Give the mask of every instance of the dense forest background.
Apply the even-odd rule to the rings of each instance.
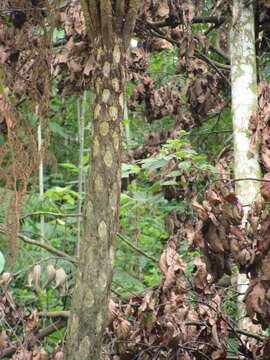
[[[270,165],[269,122],[270,74],[269,51],[270,47],[269,28],[270,2],[260,0],[253,6],[253,1],[199,0],[189,1],[147,0],[139,6],[135,25],[124,61],[127,67],[127,73],[123,103],[120,212],[115,243],[115,259],[107,323],[101,355],[103,360],[156,359],[270,359],[269,198]],[[87,30],[88,19],[84,15],[79,1],[0,0],[0,233],[0,359],[60,360],[64,358],[67,320],[70,316],[72,294],[76,298],[75,275],[84,244],[87,212],[84,208],[89,188],[88,179],[93,169],[89,151],[95,154],[99,149],[93,138],[93,119],[97,117],[97,86],[95,45]],[[254,16],[258,106],[249,120],[250,154],[257,152],[262,175],[253,181],[259,184],[262,197],[253,203],[246,217],[247,225],[243,226],[246,205],[240,202],[235,189],[237,183],[251,180],[234,178],[233,114],[231,107],[231,73],[230,30],[242,16],[232,11],[238,2]],[[247,293],[241,293],[237,285],[239,272],[247,274],[249,281]],[[247,315],[252,321],[246,329],[240,324],[243,314],[239,304],[244,302]],[[104,122],[99,131],[106,135],[108,131]],[[109,155],[103,160],[111,166],[113,160]],[[105,103],[110,95],[103,91],[102,98]],[[91,303],[91,296],[84,295],[83,301]],[[111,105],[111,118],[117,117]],[[111,2],[113,8],[122,1]],[[77,358],[86,359],[82,351]],[[85,295],[89,284],[84,281]]]

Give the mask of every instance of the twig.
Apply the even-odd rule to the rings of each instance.
[[[47,10],[48,10],[48,8],[42,7],[37,7],[33,8],[9,8],[11,9],[4,8],[0,8],[0,13],[4,13],[8,14],[14,12],[43,12]],[[71,2],[67,2],[67,3],[55,9],[59,10],[62,10],[71,5]]]
[[[215,69],[216,71],[224,80],[230,87],[230,82],[227,78],[218,68],[220,68],[224,70],[230,70],[230,65],[222,64],[208,58],[208,57],[201,53],[197,50],[195,50],[194,55],[207,63]],[[167,36],[161,31],[152,26],[152,24],[148,23],[148,27],[152,30],[152,35],[163,39],[171,43],[172,45],[179,46],[179,43],[175,40]]]
[[[212,131],[199,133],[193,134],[188,133],[181,136],[192,136],[190,137],[197,136],[209,135],[213,134],[226,133],[231,133],[234,131],[231,129],[227,129],[229,130]]]
[[[269,184],[270,180],[255,178],[236,178],[238,179],[234,179],[227,181],[231,183],[241,181],[255,181],[264,182],[268,182]]]
[[[51,253],[61,257],[73,263],[77,263],[78,261],[77,259],[56,248],[48,244],[39,242],[39,241],[32,239],[20,233],[18,233],[18,238],[19,238],[26,243],[33,245],[38,246],[46,250]],[[0,233],[6,234],[5,233],[4,228],[0,227]]]
[[[64,217],[79,217],[83,215],[80,213],[76,214],[59,213],[54,212],[40,211],[36,211],[38,212],[34,212],[26,214],[20,217],[22,219],[26,217],[32,216],[35,215],[48,215]]]
[[[61,311],[55,311],[51,312],[47,311],[38,312],[37,315],[43,317],[50,317],[52,318],[57,317],[68,318],[70,315],[70,311],[63,310]]]
[[[63,320],[58,320],[49,326],[38,331],[37,335],[36,336],[38,340],[40,340],[54,332],[66,326],[66,320],[62,319]],[[18,340],[15,342],[9,347],[3,350],[0,355],[0,359],[9,358],[15,353],[20,343],[22,343],[22,340]]]
[[[139,248],[134,245],[130,242],[122,235],[119,233],[117,233],[117,236],[125,243],[131,247],[136,251],[147,258],[151,260],[155,263],[158,263],[157,259],[156,259],[153,257],[149,255]]]
[[[27,267],[12,274],[13,277],[20,275],[22,273],[27,272],[32,269],[35,265],[51,260],[64,259],[61,257],[47,257],[43,259],[34,263]]]
[[[237,329],[233,329],[233,331],[239,334],[246,335],[244,336],[251,337],[260,341],[264,341],[265,339],[265,337],[252,333],[236,328]],[[194,321],[191,321],[184,323],[186,326],[209,326],[204,322]],[[209,305],[205,303],[203,303],[206,305]]]
[[[225,17],[220,17],[220,18],[213,16],[209,16],[205,17],[195,17],[191,20],[193,24],[198,23],[203,23],[203,24],[207,23],[220,24],[224,22],[225,21]],[[165,20],[160,22],[150,23],[152,25],[156,27],[161,27],[172,26],[172,21],[171,23],[170,18],[168,18]],[[175,27],[179,25],[181,25],[184,23],[181,21],[176,21],[178,22],[174,22],[173,25]]]
[[[246,337],[251,337],[255,339],[263,342],[266,338],[267,337],[263,337],[259,335],[255,334],[239,329],[235,329],[235,333],[236,332],[243,335],[248,336]]]
[[[207,63],[215,69],[218,74],[222,77],[229,86],[231,86],[231,84],[227,77],[220,71],[218,67],[220,67],[224,69],[225,70],[229,70],[230,68],[230,66],[218,63],[217,62],[210,59],[208,57],[201,53],[197,50],[196,49],[194,53],[197,58],[199,58]]]

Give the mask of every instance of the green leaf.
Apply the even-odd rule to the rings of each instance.
[[[62,166],[62,167],[71,169],[73,172],[78,172],[78,170],[77,166],[73,165],[75,164],[67,163],[61,163],[60,166]]]
[[[56,122],[52,122],[51,120],[50,125],[52,132],[56,133],[61,136],[65,138],[68,138],[68,135],[64,132],[63,127],[62,127],[58,124]]]
[[[147,169],[155,169],[160,168],[167,164],[168,163],[168,159],[154,159],[150,158],[152,159],[146,159],[142,161],[142,168]]]
[[[0,272],[1,274],[3,270],[5,265],[5,259],[3,254],[0,250]]]
[[[191,162],[189,161],[184,161],[180,163],[179,162],[178,168],[184,170],[191,168]]]
[[[166,186],[173,185],[177,185],[177,182],[173,180],[168,180],[170,181],[165,181],[161,183],[161,185]]]

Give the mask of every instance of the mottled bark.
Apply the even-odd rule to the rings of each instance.
[[[256,64],[254,22],[254,18],[253,1],[248,6],[246,0],[234,0],[233,5],[233,19],[230,42],[231,58],[232,107],[234,136],[234,156],[235,160],[234,167],[234,173],[235,179],[246,178],[260,178],[261,176],[258,154],[251,154],[250,149],[251,132],[249,128],[249,123],[252,112],[257,109],[257,87]],[[235,187],[237,196],[244,207],[244,215],[242,227],[246,226],[246,222],[247,214],[253,202],[260,198],[260,182],[243,180],[235,183]],[[245,274],[238,274],[238,291],[243,295],[239,297],[239,315],[243,316],[245,312],[245,308],[243,302],[244,295],[247,289],[249,281]],[[241,326],[246,328],[248,323],[242,321]]]
[[[87,196],[84,211],[84,231],[80,249],[80,255],[75,288],[73,294],[71,317],[68,326],[65,350],[65,360],[99,360],[107,319],[114,258],[114,242],[118,227],[119,205],[121,186],[121,157],[122,125],[124,106],[124,93],[126,66],[125,55],[130,39],[140,1],[136,0],[115,0],[112,10],[112,2],[108,0],[83,0],[83,9],[86,16],[86,21],[93,45],[93,53],[95,61],[95,67],[92,86],[93,100],[92,132],[90,158],[90,169],[87,181]]]
[[[93,90],[94,96],[93,107],[92,134],[90,158],[90,171],[87,183],[87,196],[84,214],[84,231],[80,254],[80,259],[73,299],[72,307],[73,311],[68,330],[68,340],[66,348],[66,359],[98,359],[106,322],[108,300],[110,291],[114,257],[114,240],[118,224],[119,202],[121,186],[121,121],[123,117],[124,101],[124,85],[125,73],[123,48],[120,39],[114,39],[113,48],[106,48],[96,38],[95,49],[96,66],[93,82]]]

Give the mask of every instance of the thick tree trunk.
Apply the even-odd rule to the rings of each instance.
[[[108,302],[111,285],[114,257],[114,240],[118,225],[119,203],[121,184],[121,122],[123,118],[124,98],[125,61],[121,39],[114,38],[112,48],[106,48],[98,38],[94,47],[95,51],[96,68],[93,81],[93,112],[90,169],[87,185],[87,197],[84,214],[84,231],[80,254],[80,260],[74,292],[72,308],[72,317],[69,324],[66,351],[66,359],[93,359],[99,359],[108,310]]]
[[[235,179],[255,178],[257,179],[261,178],[261,174],[258,159],[258,154],[253,155],[250,151],[251,132],[249,129],[249,123],[252,112],[257,109],[257,87],[256,64],[254,24],[254,11],[252,2],[248,5],[246,0],[234,0],[233,5],[233,19],[230,42],[231,46],[231,71],[232,93],[232,106],[234,137],[234,159],[235,157],[234,171]],[[244,205],[244,215],[242,227],[246,225],[247,214],[253,202],[260,198],[260,182],[244,180],[235,182],[236,194],[242,205]],[[239,313],[240,317],[244,315],[245,311],[243,299],[248,286],[248,280],[245,274],[238,274],[238,290],[242,295],[239,299]],[[246,327],[248,324],[242,321],[242,327]]]

